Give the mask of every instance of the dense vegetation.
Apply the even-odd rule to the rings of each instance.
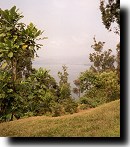
[[[0,126],[0,136],[23,137],[73,137],[71,136],[78,137],[120,137],[120,102],[121,101],[118,100],[111,102],[90,110],[85,110],[75,114],[58,117],[53,117],[41,116],[26,118],[18,120],[15,120],[11,122],[1,123]]]
[[[91,47],[93,48],[93,53],[90,53],[89,59],[92,65],[89,69],[79,74],[79,78],[75,79],[74,83],[76,87],[72,91],[77,94],[79,98],[78,102],[72,97],[71,92],[71,87],[68,81],[68,75],[67,68],[64,64],[62,71],[57,72],[59,79],[59,83],[50,75],[49,71],[43,68],[36,69],[32,67],[32,62],[37,56],[38,58],[37,51],[43,46],[38,42],[41,40],[47,39],[47,37],[42,37],[43,31],[37,29],[35,25],[31,23],[27,25],[21,22],[22,15],[20,14],[18,9],[14,6],[9,10],[4,10],[0,9],[0,122],[9,121],[25,117],[46,115],[47,116],[59,116],[67,114],[71,114],[76,112],[80,109],[84,109],[93,108],[105,103],[113,101],[120,98],[120,46],[118,42],[117,47],[117,56],[112,55],[112,49],[104,49],[105,42],[97,41],[94,36],[94,43]],[[106,23],[106,17],[109,17],[106,13],[107,11],[104,6],[104,2],[102,0],[101,3],[100,9],[102,12],[102,16],[103,22],[107,29],[109,29],[111,23],[115,21],[119,24],[118,15],[110,16],[115,18],[109,20],[109,24]],[[110,1],[110,5],[115,4]],[[111,9],[115,8],[114,5]],[[88,136],[86,134],[82,136]]]

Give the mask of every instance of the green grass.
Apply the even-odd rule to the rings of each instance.
[[[16,136],[35,137],[56,137],[54,136],[61,137],[71,137],[75,136],[82,137],[119,137],[120,135],[120,100],[116,100],[116,101],[111,102],[95,108],[88,110],[84,110],[80,112],[71,115],[67,115],[58,117],[50,117],[42,116],[26,118],[9,122],[1,123],[0,126],[0,136],[12,136],[18,137]]]

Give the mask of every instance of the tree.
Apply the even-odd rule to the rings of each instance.
[[[12,107],[12,103],[11,103],[13,99],[13,86],[11,82],[10,83],[11,79],[11,74],[7,71],[0,70],[0,121],[4,120],[5,122],[10,116],[10,112]]]
[[[60,92],[60,96],[61,100],[63,100],[69,98],[70,98],[71,94],[70,85],[70,83],[68,83],[68,76],[69,74],[67,72],[67,67],[64,65],[63,67],[62,65],[63,73],[62,72],[58,72],[58,75],[60,79],[59,84]]]
[[[59,98],[59,102],[62,106],[63,110],[64,108],[64,113],[72,113],[77,112],[77,106],[78,106],[76,102],[71,98],[71,90],[70,83],[68,83],[68,75],[69,75],[67,71],[67,67],[64,65],[63,67],[62,65],[63,72],[58,72],[58,75],[60,79],[59,84],[60,95]]]
[[[20,19],[24,17],[18,12],[18,9],[16,9],[16,5],[9,10],[4,10],[0,9],[0,69],[4,71],[8,71],[10,73],[11,77],[11,81],[13,86],[12,88],[13,92],[12,99],[12,108],[10,109],[12,114],[12,117],[10,118],[13,118],[13,114],[15,110],[13,110],[13,104],[18,101],[19,98],[17,94],[16,88],[18,84],[23,76],[29,76],[30,72],[31,74],[32,66],[32,60],[36,54],[36,50],[37,50],[42,46],[37,41],[41,39],[41,38],[38,37],[44,33],[40,30],[39,30],[31,23],[28,25],[23,24],[25,23],[20,22]]]
[[[84,93],[83,97],[80,98],[80,102],[86,104],[88,104],[90,108],[91,107],[96,106],[103,103],[112,101],[116,99],[119,99],[120,93],[120,85],[118,83],[118,78],[116,72],[117,71],[110,71],[96,72],[91,71],[93,70],[88,70],[84,72],[80,75],[80,77],[81,89]]]
[[[103,51],[103,49],[105,42],[100,42],[102,41],[97,42],[95,38],[94,36],[94,43],[91,47],[94,49],[94,53],[91,53],[89,57],[90,61],[94,64],[90,67],[90,69],[82,73],[81,74],[79,78],[81,91],[85,93],[83,97],[80,98],[81,105],[83,103],[88,106],[85,107],[94,107],[100,104],[117,99],[119,98],[120,94],[120,87],[119,83],[120,71],[120,44],[117,45],[117,56],[111,55],[112,51],[111,49],[106,50],[108,51]],[[102,21],[107,30],[111,31],[114,25],[115,29],[114,32],[119,35],[120,33],[120,5],[119,0],[100,0],[100,9],[102,16]],[[117,62],[117,67],[116,69],[114,65],[115,61]],[[118,25],[115,27],[115,24]]]
[[[108,72],[104,72],[100,74],[98,74],[98,78],[100,82],[100,86],[101,84],[100,88],[103,89],[106,94],[107,99],[105,100],[108,102],[112,101],[116,99],[119,99],[120,97],[120,86],[118,82],[118,77],[116,71],[112,71]]]
[[[90,62],[94,63],[93,64],[91,67],[92,70],[96,72],[100,72],[108,70],[115,70],[114,64],[115,60],[115,56],[110,54],[113,52],[112,51],[111,49],[108,49],[108,51],[104,51],[103,53],[102,49],[103,51],[103,47],[105,43],[106,42],[100,42],[102,41],[97,42],[94,36],[94,45],[90,46],[94,49],[95,52],[94,53],[90,53],[89,60],[90,58]]]
[[[117,50],[116,48],[117,52],[117,56],[116,58],[117,66],[117,72],[119,80],[119,84],[120,82],[120,44],[117,44]]]
[[[41,68],[37,69],[39,70],[34,70],[36,71],[27,78],[28,79],[23,79],[20,86],[19,95],[25,99],[26,103],[25,102],[26,108],[27,108],[25,112],[27,113],[29,112],[33,112],[34,115],[38,115],[45,114],[47,112],[51,112],[51,105],[52,101],[56,102],[58,101],[57,90],[58,86],[54,78],[49,74],[49,70],[48,70]]]
[[[115,29],[116,29],[115,33],[119,34],[120,24],[120,1],[118,0],[100,0],[100,9],[102,16],[102,21],[105,26],[107,30],[111,31],[111,27],[114,22],[116,22],[117,26]]]
[[[81,90],[80,87],[80,80],[78,79],[73,81],[75,82],[73,83],[77,86],[74,88],[73,87],[73,92],[78,95],[79,99],[80,97]]]
[[[94,72],[92,72],[94,71],[90,69],[89,70],[85,70],[87,71],[81,73],[79,78],[80,82],[80,88],[82,93],[85,92],[85,93],[95,86],[99,86],[98,87],[100,86],[95,84],[98,82],[96,82],[97,80],[96,74],[98,73]]]
[[[3,63],[9,66],[10,70],[12,70],[12,80],[14,81],[16,80],[18,75],[22,74],[22,75],[27,71],[29,72],[31,69],[31,60],[33,59],[36,52],[41,46],[41,44],[39,44],[38,45],[37,40],[41,38],[37,38],[43,33],[40,29],[39,31],[31,22],[27,27],[24,23],[19,22],[22,17],[23,19],[23,17],[18,11],[16,8],[16,5],[9,10],[0,10],[0,49],[1,47],[0,54],[0,59],[1,64]]]
[[[119,35],[120,33],[120,1],[118,0],[107,0],[107,2],[106,4],[106,0],[100,0],[100,9],[102,16],[102,21],[107,30],[111,31],[112,30],[111,27],[114,22],[117,26],[116,25],[115,30],[114,32]],[[116,59],[117,63],[117,72],[119,79],[119,83],[120,81],[120,43],[118,43],[117,46],[117,55]]]

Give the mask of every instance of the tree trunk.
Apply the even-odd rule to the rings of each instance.
[[[10,121],[13,121],[13,112],[12,112]]]
[[[13,59],[11,63],[12,63],[12,74],[13,88],[13,92],[15,93],[16,92],[15,87],[15,82],[17,78],[17,63],[16,59]],[[14,112],[12,111],[11,117],[10,121],[13,121]],[[14,97],[14,99],[15,99],[15,98]],[[12,101],[12,103],[13,103],[13,102]]]
[[[17,62],[15,58],[12,62],[12,76],[13,82],[15,82],[17,77],[17,67],[16,69],[17,65]]]

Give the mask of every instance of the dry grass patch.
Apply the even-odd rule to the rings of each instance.
[[[96,108],[88,110],[85,110],[81,112],[70,115],[63,116],[59,117],[50,117],[42,116],[26,118],[10,122],[2,123],[0,125],[0,136],[12,136],[39,137],[56,137],[54,136],[61,137],[70,137],[74,136],[93,137],[110,137],[108,136],[115,137],[120,136],[120,100],[116,100],[107,104],[105,104]]]

